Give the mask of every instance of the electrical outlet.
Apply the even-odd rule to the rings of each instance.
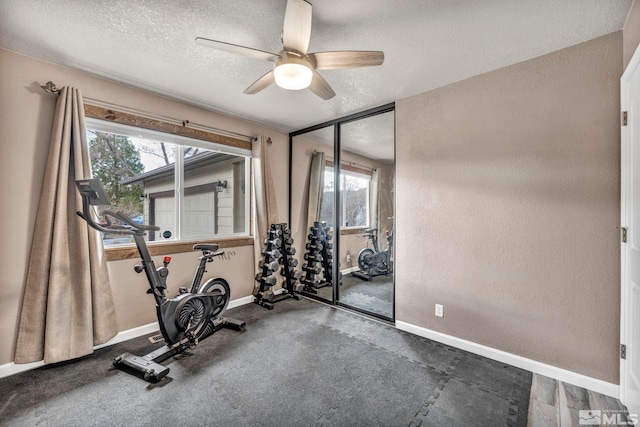
[[[352,255],[348,254],[346,256],[346,261],[347,263],[351,262],[351,256]]]
[[[435,316],[439,317],[443,317],[443,305],[441,304],[435,304]]]

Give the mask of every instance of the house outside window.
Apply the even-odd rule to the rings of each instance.
[[[147,232],[147,241],[173,241],[202,239],[227,236],[245,236],[249,234],[249,197],[247,185],[249,181],[249,152],[241,149],[98,120],[88,119],[87,125],[90,159],[94,177],[100,179],[112,203],[107,209],[123,212],[135,222],[160,226],[159,232]],[[103,235],[104,245],[109,246],[132,243],[129,236]]]

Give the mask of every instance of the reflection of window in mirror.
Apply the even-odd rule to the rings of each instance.
[[[369,226],[369,190],[371,179],[371,175],[355,172],[342,170],[340,174],[341,219],[340,228],[350,228],[361,227],[365,228]],[[325,168],[324,179],[324,186],[322,198],[321,217],[321,221],[326,221],[328,226],[333,227],[333,212],[334,190],[335,186],[333,168]]]

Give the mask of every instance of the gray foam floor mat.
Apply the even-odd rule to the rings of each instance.
[[[473,426],[526,426],[531,373],[397,330],[392,326],[306,300],[285,300],[270,311],[253,304],[230,310],[227,315],[247,321],[247,331],[241,332],[223,329],[200,343],[196,348],[164,362],[171,370],[168,376],[155,385],[111,367],[111,360],[124,351],[142,355],[158,347],[142,337],[96,351],[93,355],[0,379],[0,425],[77,426],[148,426],[182,425],[205,426],[420,426],[460,425]]]

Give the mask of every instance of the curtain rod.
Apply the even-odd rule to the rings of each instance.
[[[256,140],[256,137],[242,134],[192,122],[188,120],[181,120],[170,117],[150,113],[120,105],[107,102],[87,97],[83,97],[83,100],[92,105],[100,107],[111,108],[119,110],[123,112],[137,115],[152,119],[170,122],[181,125],[184,127],[188,126],[192,128],[210,132],[213,131],[220,134],[231,137],[240,137],[251,141]],[[53,82],[50,81],[40,87],[46,92],[57,95],[59,95],[60,91]]]
[[[377,169],[369,166],[359,164],[355,162],[343,160],[339,163],[350,166],[357,166],[361,168],[366,169],[373,171]],[[317,150],[314,150],[310,152],[306,152],[316,156],[319,152]],[[325,159],[328,160],[334,161],[334,158],[325,154]]]

